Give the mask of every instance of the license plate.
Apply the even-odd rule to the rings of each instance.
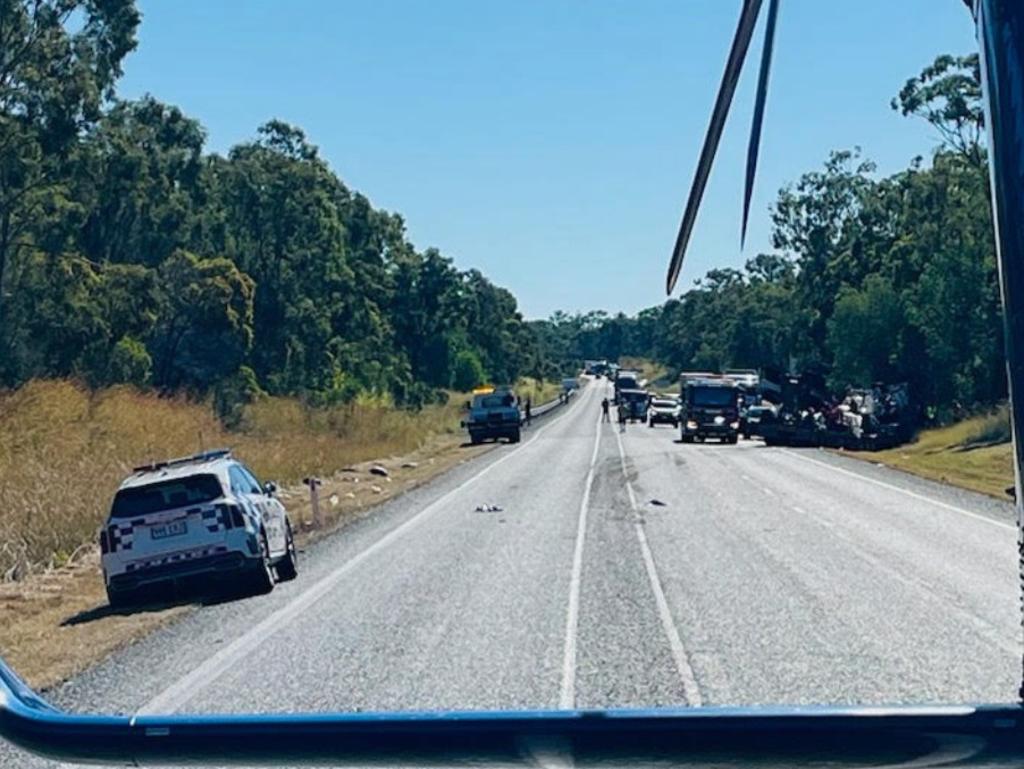
[[[187,524],[182,520],[177,522],[173,522],[163,525],[154,526],[150,527],[151,538],[155,540],[182,535],[187,533]]]

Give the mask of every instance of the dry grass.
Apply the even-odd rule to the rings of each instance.
[[[62,565],[92,543],[118,485],[133,466],[147,461],[188,454],[204,448],[231,446],[261,477],[291,484],[310,474],[325,475],[353,462],[405,453],[423,446],[435,436],[459,434],[460,399],[416,413],[401,411],[381,402],[363,402],[328,410],[312,410],[291,399],[267,398],[249,408],[239,431],[227,432],[207,405],[156,396],[123,387],[93,393],[67,381],[35,381],[0,397],[0,574],[11,580],[32,570]]]
[[[385,501],[492,447],[465,447],[461,421],[466,394],[450,393],[449,405],[432,407],[416,413],[402,411],[376,399],[328,410],[313,410],[292,399],[265,398],[247,409],[239,430],[226,431],[207,404],[164,398],[125,387],[91,392],[67,381],[37,381],[0,396],[0,567],[7,579],[0,587],[0,653],[36,688],[58,683],[188,610],[188,606],[158,606],[122,615],[107,608],[94,537],[119,482],[137,463],[228,445],[262,477],[282,484],[280,495],[298,529],[297,541],[301,548]],[[557,396],[558,384],[521,380],[516,389],[538,405]],[[321,476],[322,528],[314,529],[308,490],[300,482],[307,475]],[[386,479],[369,473],[369,466],[382,463],[390,473]]]
[[[881,452],[861,455],[862,458],[881,462],[930,479],[940,481],[1007,500],[1005,489],[1013,484],[1012,445],[998,439],[1005,434],[1000,427],[1002,420],[997,411],[996,415],[979,416],[945,427],[923,431],[915,443]]]

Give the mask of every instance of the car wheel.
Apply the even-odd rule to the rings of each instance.
[[[470,440],[472,445],[480,445],[482,441],[482,439],[478,436],[470,436]]]
[[[688,444],[692,444],[694,441],[694,436],[690,435],[682,435],[681,438],[682,442]]]
[[[270,554],[269,547],[265,532],[261,529],[259,536],[260,556],[252,567],[248,583],[249,591],[255,595],[265,594],[271,592],[274,586],[274,576],[272,567],[270,563]]]
[[[108,586],[106,590],[109,606],[113,609],[123,609],[138,606],[144,602],[145,592],[139,589],[123,590],[111,590]]]
[[[519,443],[521,438],[520,430],[516,430],[510,438],[510,443]]]
[[[286,519],[286,554],[275,564],[275,570],[278,581],[284,582],[293,580],[298,576],[297,563],[297,549],[296,549],[290,523]]]

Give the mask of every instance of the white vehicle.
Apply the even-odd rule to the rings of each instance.
[[[651,401],[648,410],[648,417],[647,421],[650,427],[654,427],[658,423],[670,424],[674,427],[678,427],[681,411],[681,406],[679,402],[676,398],[655,396]]]
[[[286,510],[275,496],[275,484],[261,485],[249,469],[225,449],[135,468],[116,493],[106,525],[100,533],[101,561],[109,602],[114,607],[143,601],[155,585],[191,581],[201,589],[204,585],[222,587],[226,576],[241,582],[248,591],[259,593],[272,591],[275,580],[286,581],[297,577],[297,555]]]

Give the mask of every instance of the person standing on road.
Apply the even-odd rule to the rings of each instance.
[[[618,408],[618,417],[620,432],[626,432],[626,424],[628,416],[628,408],[624,402],[620,401]]]
[[[602,422],[610,422],[609,409],[609,401],[606,396],[601,402],[602,414]]]

